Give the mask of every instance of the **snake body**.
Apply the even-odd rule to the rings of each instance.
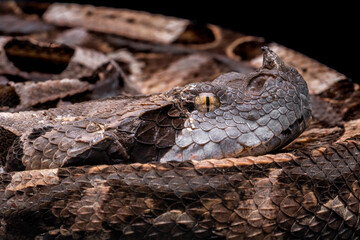
[[[108,164],[132,162],[200,160],[214,158],[234,157],[264,154],[282,147],[301,134],[309,124],[311,117],[311,105],[306,83],[295,69],[284,64],[282,60],[270,49],[264,48],[264,64],[260,69],[248,75],[233,73],[223,74],[212,82],[191,84],[181,88],[176,88],[164,94],[136,98],[130,97],[122,97],[96,102],[96,109],[93,102],[82,103],[65,108],[37,112],[5,113],[0,115],[0,125],[9,135],[15,132],[20,135],[14,137],[14,142],[9,149],[22,149],[23,154],[9,154],[9,151],[3,150],[3,158],[6,159],[5,167],[7,171],[51,168],[95,164]],[[195,104],[196,98],[204,94],[210,94],[219,104],[215,110],[203,109]]]
[[[301,54],[274,43],[263,49],[262,59],[260,46],[266,45],[263,39],[239,34],[211,25],[204,29],[189,21],[145,13],[68,4],[52,4],[41,19],[21,13],[21,7],[11,3],[0,3],[0,9],[13,15],[0,15],[0,32],[27,35],[23,38],[0,37],[0,112],[0,175],[0,239],[218,239],[359,239],[360,233],[360,86],[342,75]],[[118,94],[119,87],[134,94],[100,99]],[[39,43],[33,39],[65,43],[70,45]],[[5,22],[17,23],[10,30]],[[140,92],[149,95],[133,95]],[[43,63],[50,68],[44,70]]]

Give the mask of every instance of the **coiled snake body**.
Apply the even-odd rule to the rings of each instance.
[[[247,75],[234,72],[222,74],[211,82],[192,83],[160,94],[133,96],[119,96],[58,107],[40,111],[0,112],[0,154],[2,165],[0,175],[0,238],[9,239],[250,239],[358,239],[360,232],[360,174],[359,167],[360,155],[358,110],[357,105],[360,101],[360,92],[357,85],[344,80],[310,97],[306,82],[296,69],[286,64],[269,47],[263,47],[263,66]],[[205,61],[205,56],[195,55],[187,61]],[[150,46],[136,43],[130,46],[142,49]],[[107,64],[99,66],[110,74],[111,67]],[[211,55],[220,62],[225,60],[217,55]],[[344,91],[342,96],[334,96],[337,91]],[[88,89],[93,90],[94,83],[90,81]],[[16,53],[17,48],[7,47]]]

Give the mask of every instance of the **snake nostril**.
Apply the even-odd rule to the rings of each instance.
[[[272,76],[264,75],[259,75],[261,76],[257,76],[251,79],[250,80],[247,86],[247,90],[251,91],[252,92],[260,92],[263,88],[267,80],[274,78]]]
[[[289,136],[291,135],[291,133],[290,129],[287,129],[282,132],[284,134],[282,135]]]

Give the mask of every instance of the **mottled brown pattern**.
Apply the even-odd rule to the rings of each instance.
[[[151,93],[168,91],[175,86],[196,82],[207,82],[226,72],[235,71],[247,74],[263,64],[259,46],[268,45],[265,39],[240,34],[211,25],[199,25],[186,20],[124,10],[104,9],[67,4],[41,5],[26,5],[35,12],[45,13],[47,23],[37,14],[27,15],[16,2],[0,3],[0,33],[21,35],[21,38],[0,37],[0,61],[0,131],[0,154],[2,166],[0,170],[0,239],[238,239],[359,239],[360,163],[360,85],[350,81],[343,75],[299,53],[274,43],[269,45],[286,63],[295,67],[303,76],[309,87],[313,109],[310,127],[286,147],[263,156],[162,163],[147,161],[158,160],[174,142],[177,133],[185,127],[186,113],[165,95],[116,97],[100,100],[104,96],[122,92],[135,93]],[[56,74],[38,66],[29,70],[20,65],[42,52],[48,61],[62,51],[63,68]],[[67,22],[53,12],[60,8],[70,9],[71,17],[79,17],[79,21]],[[155,19],[156,36],[149,36],[144,19]],[[177,31],[161,29],[172,20],[181,25]],[[244,118],[255,119],[257,115],[241,105]],[[248,84],[256,89],[261,88],[262,79]],[[129,25],[139,30],[138,34],[125,31]],[[214,133],[211,137],[216,141],[223,137]],[[50,44],[46,41],[55,41],[69,45]],[[40,108],[47,111],[19,111]],[[77,15],[71,12],[77,9],[82,13]],[[91,100],[79,104],[71,103]],[[118,20],[123,13],[126,17]],[[290,130],[281,134],[291,134]],[[49,105],[57,108],[47,109]]]
[[[357,229],[359,198],[359,161],[360,147],[358,142],[350,140],[337,144],[332,144],[327,149],[283,155],[271,155],[234,159],[162,164],[140,164],[37,170],[1,175],[4,179],[3,188],[8,198],[1,201],[2,211],[8,213],[4,218],[9,236],[16,235],[19,227],[23,230],[22,235],[33,238],[37,232],[47,232],[41,236],[71,236],[75,238],[97,237],[102,238],[120,237],[124,239],[145,238],[180,238],[187,237],[192,239],[213,237],[235,239],[239,237],[252,238],[310,238],[335,236],[342,239],[355,238],[359,233]]]
[[[79,94],[87,94],[89,99],[97,99],[103,97],[115,96],[118,92],[117,88],[122,81],[122,71],[115,62],[101,53],[93,50],[77,47],[71,47],[64,45],[53,43],[39,42],[32,39],[24,38],[20,38],[0,37],[0,75],[4,82],[0,84],[0,111],[8,111],[13,112],[32,109],[34,106],[39,105],[52,101],[56,101]]]

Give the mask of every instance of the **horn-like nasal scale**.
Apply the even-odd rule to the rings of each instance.
[[[268,47],[267,46],[263,46],[262,49],[264,51],[263,58],[263,63],[262,68],[270,69],[276,69],[284,71],[286,70],[286,65],[278,55]]]

